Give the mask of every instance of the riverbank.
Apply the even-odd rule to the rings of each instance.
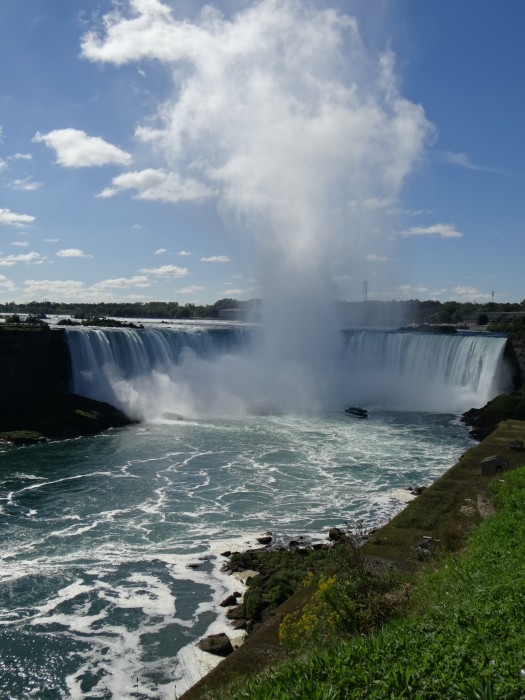
[[[375,532],[364,545],[363,552],[369,560],[383,567],[391,567],[402,574],[416,572],[428,560],[445,553],[462,549],[468,537],[479,524],[493,512],[491,484],[495,477],[481,476],[481,460],[496,453],[507,463],[510,471],[525,463],[525,453],[514,449],[518,441],[525,441],[525,423],[521,421],[505,421],[481,443],[468,450],[454,466],[410,503],[386,525]],[[250,678],[253,674],[289,657],[288,652],[279,642],[279,627],[285,616],[301,608],[310,595],[308,589],[303,588],[275,610],[267,620],[247,638],[243,646],[225,659],[204,678],[183,695],[184,700],[201,700],[212,696],[219,690],[224,697],[224,686],[236,680]]]

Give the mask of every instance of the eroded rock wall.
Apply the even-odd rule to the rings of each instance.
[[[52,330],[45,328],[31,329],[13,329],[0,331],[0,378],[1,382],[0,401],[0,415],[16,411],[21,406],[38,402],[41,398],[50,394],[62,393],[68,390],[70,367],[69,352],[62,329]]]
[[[508,340],[505,349],[505,358],[508,362],[511,369],[513,384],[516,389],[522,388],[525,380],[525,338],[513,338]]]

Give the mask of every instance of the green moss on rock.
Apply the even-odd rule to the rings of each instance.
[[[120,410],[104,402],[97,401],[74,394],[49,392],[49,394],[41,395],[38,402],[14,407],[15,410],[0,415],[0,430],[5,434],[39,434],[44,439],[64,439],[95,434],[111,428],[126,426],[134,422]]]
[[[7,442],[18,445],[23,445],[41,443],[47,441],[47,438],[39,432],[27,430],[16,430],[14,431],[0,432],[0,442]]]

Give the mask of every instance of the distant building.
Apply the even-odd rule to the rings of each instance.
[[[227,308],[219,310],[219,320],[237,321],[241,321],[246,320],[246,310],[241,308]]]
[[[234,321],[255,323],[259,323],[261,319],[261,311],[258,306],[246,306],[235,308],[230,308],[220,309],[218,318],[221,320],[230,321]]]
[[[525,312],[518,311],[504,312],[497,311],[495,312],[481,312],[491,321],[505,320],[512,319],[525,318]],[[471,315],[473,319],[477,318],[480,314],[479,312]]]

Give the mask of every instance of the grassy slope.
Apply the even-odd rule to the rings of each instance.
[[[388,625],[381,635],[365,640],[344,643],[337,651],[332,650],[321,653],[317,647],[313,653],[281,671],[271,671],[272,681],[244,683],[236,698],[326,698],[335,697],[378,698],[403,697],[403,684],[421,688],[412,697],[430,698],[455,697],[478,697],[474,690],[450,696],[437,684],[435,693],[429,686],[421,690],[422,679],[432,673],[440,657],[451,655],[455,661],[470,670],[473,686],[487,674],[483,653],[472,655],[467,643],[458,662],[458,648],[444,649],[450,640],[445,633],[447,629],[455,635],[458,629],[469,627],[469,616],[452,618],[449,626],[428,615],[420,616],[421,626],[417,633],[404,625],[412,624],[406,620]],[[525,423],[518,421],[505,421],[483,442],[467,451],[457,464],[425,491],[386,526],[378,531],[365,547],[367,556],[385,562],[392,562],[401,570],[415,571],[420,564],[413,548],[422,535],[429,535],[441,541],[438,547],[443,551],[460,549],[471,531],[480,523],[490,510],[492,479],[480,476],[480,462],[486,456],[496,453],[505,456],[512,469],[525,463],[525,454],[510,450],[509,441],[525,438]],[[250,675],[285,655],[277,640],[277,627],[284,614],[300,605],[306,593],[302,591],[279,608],[272,620],[248,640],[243,647],[223,662],[184,697],[195,698],[217,697],[215,689],[221,688],[220,697],[225,698],[224,685],[236,677]],[[454,570],[452,580],[462,581],[457,566],[471,567],[464,554],[457,562],[451,560],[445,572]],[[463,605],[460,591],[450,587],[449,595],[443,598],[447,603],[457,599],[459,608]],[[523,695],[511,694],[522,690],[520,684],[508,695],[478,695],[482,697],[525,698],[525,684]],[[418,608],[417,600],[430,598],[428,592],[412,597],[412,610]],[[432,645],[439,637],[439,629],[443,629],[442,647]],[[472,579],[466,577],[466,591],[471,592]],[[447,607],[442,601],[435,604],[438,610]],[[399,629],[405,630],[403,640],[399,640]],[[475,632],[471,629],[467,637],[475,639]],[[482,614],[496,617],[492,610]]]
[[[440,541],[443,549],[452,550],[460,548],[472,526],[478,524],[484,517],[483,506],[490,498],[491,479],[480,475],[480,462],[486,457],[497,454],[505,459],[511,468],[523,465],[525,461],[525,453],[512,450],[509,444],[516,440],[525,441],[525,422],[510,420],[501,422],[488,438],[465,452],[457,463],[398,514],[388,525],[377,532],[365,546],[366,553],[394,561],[405,567],[413,567],[416,562],[411,554],[412,548],[423,535],[430,536]]]

